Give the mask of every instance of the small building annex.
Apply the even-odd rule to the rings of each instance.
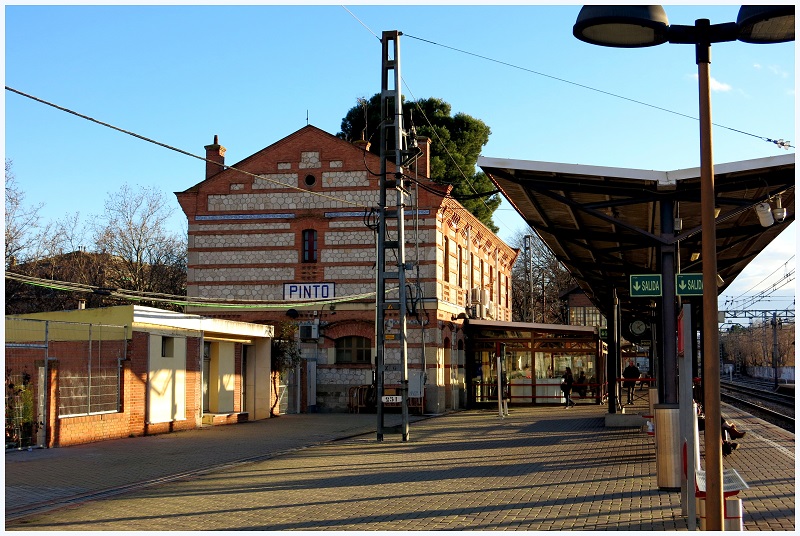
[[[19,447],[34,445],[60,447],[103,440],[162,433],[197,428],[204,424],[226,424],[269,417],[276,398],[270,387],[272,327],[198,316],[134,305],[5,316],[6,400],[6,446]]]
[[[378,208],[380,158],[361,147],[308,125],[233,165],[225,166],[225,151],[216,138],[206,149],[207,167],[204,181],[175,194],[188,220],[188,297],[230,301],[225,308],[202,307],[204,315],[279,326],[286,321],[299,325],[301,351],[306,363],[304,384],[316,386],[299,405],[302,411],[346,411],[353,387],[373,384],[375,355],[376,223],[374,209]],[[448,408],[463,407],[466,399],[463,317],[511,321],[511,270],[519,251],[508,246],[449,195],[449,188],[429,180],[429,139],[418,138],[423,154],[406,174],[418,182],[411,186],[413,206],[405,207],[406,260],[414,264],[407,277],[414,299],[408,319],[407,339],[410,392],[424,399],[425,411],[439,412]],[[394,324],[390,314],[386,328],[388,349]]]

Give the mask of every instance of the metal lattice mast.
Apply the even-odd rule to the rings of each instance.
[[[407,292],[405,271],[411,268],[405,260],[404,210],[409,193],[405,188],[403,169],[419,152],[407,149],[407,137],[403,127],[403,114],[401,89],[399,31],[383,31],[382,38],[381,106],[380,149],[381,161],[377,258],[376,336],[377,440],[383,441],[383,398],[386,373],[393,377],[400,376],[402,403],[402,419],[401,432],[403,441],[408,441],[408,384],[406,307]],[[392,348],[399,352],[399,356],[392,354],[391,364],[386,362],[387,323],[393,321]],[[395,289],[387,287],[387,282],[397,282],[396,300],[389,300],[386,293]],[[387,311],[397,311],[397,320],[387,318]],[[394,208],[390,207],[388,198],[390,191],[394,197]],[[389,232],[389,220],[395,223],[393,233]],[[389,162],[395,164],[390,177]],[[393,266],[397,271],[389,271]]]

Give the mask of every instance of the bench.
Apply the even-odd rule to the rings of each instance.
[[[356,386],[350,387],[348,395],[348,408],[350,412],[356,413],[360,413],[361,409],[366,409],[370,406],[368,398],[369,391],[372,386],[370,385],[362,385],[360,386]]]
[[[749,489],[748,485],[734,468],[723,469],[722,480],[723,494],[724,520],[725,530],[743,530],[741,501],[734,498],[743,490]],[[705,530],[705,501],[707,496],[706,473],[700,466],[700,445],[697,418],[694,418],[694,495],[697,507],[696,512],[700,519],[700,530]],[[683,474],[688,479],[688,461],[687,444],[684,442],[682,450]]]
[[[725,498],[737,495],[741,491],[749,489],[748,485],[738,473],[735,469],[723,469],[723,495]],[[695,498],[706,498],[706,472],[701,469],[695,469]]]

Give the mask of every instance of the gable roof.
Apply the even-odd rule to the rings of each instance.
[[[379,173],[380,167],[380,157],[363,150],[352,143],[337,137],[312,125],[307,125],[298,130],[233,164],[227,164],[224,170],[192,186],[181,192],[174,192],[178,194],[196,192],[207,183],[230,178],[231,175],[240,175],[237,170],[258,174],[252,168],[261,160],[268,158],[282,147],[299,144],[307,145],[311,141],[316,139],[325,144],[336,144],[338,150],[353,154],[354,158],[363,158],[369,169]]]

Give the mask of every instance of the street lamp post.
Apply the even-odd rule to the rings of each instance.
[[[647,47],[669,42],[695,45],[699,81],[702,255],[702,272],[704,282],[715,282],[717,277],[716,234],[714,210],[715,204],[710,86],[710,48],[712,43],[738,40],[750,43],[778,43],[794,40],[794,5],[774,6],[741,6],[736,22],[711,25],[707,19],[697,19],[694,26],[670,25],[662,6],[601,6],[589,5],[582,8],[573,29],[575,37],[590,44],[623,48]],[[706,508],[707,530],[723,530],[724,509],[722,481],[721,426],[720,406],[717,290],[715,284],[705,284],[703,292],[703,369],[704,375],[706,482],[707,487]]]

